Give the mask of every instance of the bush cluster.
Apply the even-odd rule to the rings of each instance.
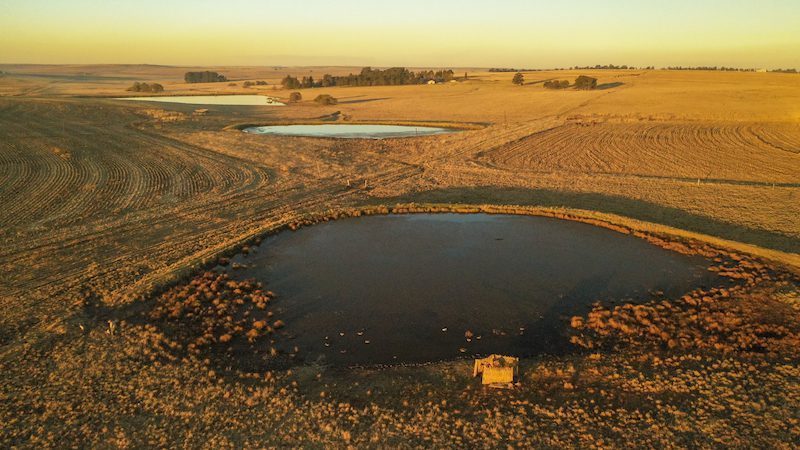
[[[574,87],[577,89],[589,90],[597,88],[597,80],[598,79],[582,75],[577,77],[575,81]]]
[[[549,80],[544,82],[544,87],[550,89],[561,89],[568,88],[570,84],[568,80]]]
[[[322,94],[317,96],[314,100],[316,102],[322,105],[336,105],[338,102],[338,100],[330,95],[326,94]]]
[[[251,87],[255,85],[260,86],[269,84],[265,81],[259,80],[255,81],[246,81],[243,83],[243,87],[247,88]]]
[[[149,314],[151,319],[169,324],[189,352],[198,353],[201,349],[213,346],[219,346],[223,349],[236,345],[251,345],[262,338],[272,334],[274,330],[283,326],[283,321],[269,322],[273,316],[272,312],[266,310],[275,294],[264,289],[261,283],[253,280],[238,281],[230,278],[227,274],[209,271],[199,275],[186,284],[173,287],[156,298],[156,304]],[[220,263],[227,264],[227,260]]]
[[[158,83],[146,83],[134,82],[132,86],[127,89],[127,91],[136,92],[144,92],[159,93],[165,91],[162,85]]]
[[[223,82],[228,81],[226,77],[216,72],[210,71],[202,71],[200,72],[186,72],[184,78],[186,83],[198,83],[219,82]]]

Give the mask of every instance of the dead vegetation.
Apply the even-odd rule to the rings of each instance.
[[[0,101],[0,307],[0,445],[7,447],[167,447],[179,442],[188,447],[347,446],[446,447],[626,447],[786,447],[800,440],[797,345],[799,304],[796,278],[785,278],[779,263],[795,261],[800,229],[797,105],[800,92],[791,77],[767,74],[604,71],[598,83],[625,81],[622,89],[556,92],[512,86],[512,74],[471,74],[468,82],[434,86],[318,88],[341,101],[335,108],[297,103],[277,111],[210,107],[208,114],[192,115],[193,107],[174,106],[149,114],[146,107],[72,95],[124,96],[128,83],[50,81],[4,76]],[[523,359],[521,389],[501,394],[480,390],[462,362],[443,363],[414,369],[399,367],[338,373],[313,365],[266,372],[231,371],[211,358],[214,352],[268,350],[280,322],[258,307],[258,285],[223,287],[214,274],[192,286],[193,275],[271,229],[315,223],[333,215],[437,211],[527,213],[544,204],[539,213],[579,220],[634,234],[677,251],[698,251],[693,241],[714,241],[711,251],[739,246],[722,257],[718,269],[732,284],[646,305],[600,308],[576,322],[575,335],[589,348],[573,355]],[[484,127],[444,136],[364,142],[255,136],[224,129],[233,123],[299,122],[331,113],[336,109],[352,121],[480,122]],[[139,68],[125,79],[156,80],[174,94],[243,92],[224,83],[190,86],[163,80],[183,76],[184,68]],[[273,86],[291,70],[237,68],[225,73],[236,79],[268,79]],[[526,73],[527,84],[579,73]],[[460,206],[409,204],[427,196]],[[137,320],[142,305],[156,305],[146,323]],[[166,285],[165,297],[142,297]],[[85,292],[93,299],[90,308],[80,299]]]
[[[763,294],[759,295],[749,294],[743,299],[725,289],[712,289],[708,291],[696,291],[676,300],[665,300],[643,305],[624,305],[609,309],[598,306],[585,319],[573,316],[572,327],[583,333],[572,337],[573,343],[591,349],[609,347],[614,348],[627,345],[655,349],[680,349],[684,351],[713,351],[725,353],[743,352],[761,354],[765,353],[774,358],[781,356],[796,356],[796,350],[800,344],[800,323],[794,315],[787,317],[779,315],[787,307]]]
[[[218,353],[232,353],[235,347],[247,347],[252,351],[261,352],[265,355],[276,354],[276,350],[267,344],[274,343],[273,334],[275,330],[283,327],[283,322],[274,318],[273,313],[268,307],[275,296],[271,291],[264,290],[262,284],[253,280],[238,281],[230,279],[227,274],[208,271],[195,277],[188,283],[176,286],[157,296],[155,305],[148,315],[153,322],[166,324],[187,351],[197,355],[209,349]],[[267,341],[256,349],[255,345]]]
[[[173,111],[169,111],[157,109],[146,109],[141,111],[141,113],[154,120],[160,122],[166,122],[166,123],[183,121],[187,119],[186,115],[180,112]]]

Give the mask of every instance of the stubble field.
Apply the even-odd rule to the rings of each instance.
[[[350,73],[355,68],[221,68],[237,85],[222,83],[187,85],[180,81],[185,68],[146,66],[0,66],[0,199],[0,404],[0,441],[6,446],[141,446],[180,442],[187,447],[296,445],[519,446],[757,446],[790,447],[800,439],[797,336],[800,331],[800,76],[785,74],[647,71],[530,72],[523,87],[511,85],[512,75],[466,69],[468,80],[431,86],[324,88],[301,91],[305,101],[285,107],[210,106],[207,114],[195,114],[196,106],[117,101],[133,81],[162,82],[168,94],[260,93],[286,100],[290,91],[272,88],[286,74]],[[468,376],[468,361],[444,362],[428,366],[338,370],[302,365],[287,372],[247,373],[228,371],[207,354],[186,353],[186,343],[143,317],[163,290],[184,282],[211,262],[270,231],[316,214],[395,204],[519,205],[562,216],[571,214],[636,231],[714,246],[754,275],[732,294],[702,292],[645,314],[668,339],[637,329],[625,309],[600,310],[573,329],[590,348],[576,346],[576,353],[525,360],[523,387],[509,392],[482,391]],[[235,125],[275,122],[450,124],[463,130],[449,135],[376,141],[278,137],[241,133]],[[549,91],[540,85],[546,79],[573,79],[580,73],[598,77],[598,91]],[[323,92],[340,99],[337,106],[319,106],[309,100]],[[720,348],[697,344],[707,335],[725,335]],[[243,79],[268,80],[269,86],[242,88]],[[766,327],[739,333],[743,321]],[[671,320],[698,332],[689,338]]]

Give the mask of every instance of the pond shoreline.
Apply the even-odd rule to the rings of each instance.
[[[448,213],[369,216],[339,220],[273,236],[231,258],[227,266],[214,268],[239,281],[254,279],[280,295],[275,311],[295,333],[289,348],[299,346],[306,361],[322,357],[330,364],[372,364],[444,360],[461,355],[512,354],[519,356],[568,350],[559,337],[564,328],[564,317],[589,312],[593,303],[644,302],[656,297],[682,295],[696,288],[721,284],[718,275],[706,269],[715,263],[708,258],[674,253],[641,240],[587,224],[534,216]]]
[[[401,203],[392,205],[381,204],[347,207],[316,213],[295,215],[273,224],[247,231],[223,244],[210,248],[177,263],[167,271],[143,277],[140,281],[115,295],[118,300],[150,297],[217,265],[220,258],[229,258],[239,253],[244,246],[256,245],[269,236],[287,229],[293,230],[320,222],[364,215],[387,214],[444,213],[470,214],[475,213],[525,215],[549,217],[586,223],[626,234],[632,234],[640,238],[689,251],[688,244],[698,247],[703,246],[726,253],[741,254],[762,260],[783,270],[800,276],[800,255],[787,253],[679,229],[661,224],[643,221],[613,214],[579,209],[515,205],[436,203]]]
[[[423,126],[372,124],[346,123],[337,123],[335,124],[303,124],[273,125],[243,128],[242,132],[250,134],[295,137],[331,138],[340,139],[383,139],[434,136],[455,133],[461,130],[450,128]]]
[[[213,95],[204,94],[200,95],[172,95],[150,96],[116,97],[110,98],[115,100],[166,103],[196,105],[237,106],[286,106],[286,104],[279,101],[275,97],[253,94],[240,94],[242,95],[229,94]]]
[[[209,297],[217,307],[237,301],[232,317],[245,317],[254,322],[251,331],[247,325],[232,335],[228,329],[225,341],[218,342],[210,330],[197,335],[208,349],[194,348],[198,356],[208,351],[219,362],[245,371],[288,368],[304,361],[306,365],[314,361],[306,360],[305,347],[297,347],[303,332],[293,328],[294,320],[283,321],[292,310],[283,308],[280,292],[265,291],[268,297],[278,297],[277,301],[254,308],[264,300],[259,290],[251,300],[246,291],[242,300],[238,300],[212,286],[219,284],[241,283],[261,289],[273,288],[268,280],[227,278],[231,281],[214,281],[219,276],[226,277],[245,267],[236,257],[256,251],[254,246],[261,244],[264,237],[331,220],[372,215],[430,213],[452,213],[469,214],[490,211],[494,214],[542,216],[584,222],[642,239],[655,246],[685,255],[701,256],[709,261],[708,271],[719,277],[716,282],[698,287],[682,294],[673,292],[660,300],[656,298],[647,304],[666,304],[666,299],[691,302],[700,298],[727,298],[765,282],[796,279],[797,275],[785,268],[768,264],[761,258],[748,256],[695,240],[674,238],[645,232],[587,217],[571,217],[562,211],[514,210],[498,207],[480,209],[465,207],[457,209],[439,206],[398,205],[392,208],[380,207],[339,211],[288,222],[285,226],[276,227],[249,242],[207,262],[204,273],[196,268],[183,283],[178,282],[151,298],[163,308],[179,311],[183,309],[181,298]],[[570,321],[559,326],[559,335],[566,336],[560,344],[594,347],[593,341],[575,337],[569,342]],[[324,342],[332,346],[343,331],[351,338],[373,340],[365,331],[354,328],[328,334]],[[435,356],[426,361],[398,359],[397,365],[414,365],[460,359],[457,353],[444,358]],[[397,364],[385,361],[352,361],[347,367],[390,367]],[[184,324],[180,316],[175,316],[173,324],[164,324],[169,328],[190,331],[189,323]],[[605,311],[632,303],[624,301],[605,305],[597,304]],[[472,331],[463,327],[451,330],[456,334]],[[559,315],[568,317],[573,314],[586,314],[576,310]],[[188,286],[190,290],[183,294],[177,293]],[[247,341],[241,336],[247,331]],[[366,334],[350,333],[360,331]],[[576,327],[574,319],[571,326]]]
[[[223,130],[230,131],[242,131],[248,128],[275,126],[306,125],[383,125],[417,127],[431,127],[444,128],[459,131],[481,130],[493,124],[490,123],[468,122],[431,121],[407,120],[339,120],[333,121],[326,119],[331,116],[324,116],[320,117],[305,119],[278,119],[267,122],[254,122],[234,123],[223,128]]]

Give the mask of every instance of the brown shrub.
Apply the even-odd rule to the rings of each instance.
[[[336,105],[338,102],[338,100],[330,95],[326,94],[320,94],[313,100],[317,103],[323,105]]]
[[[230,279],[227,274],[208,271],[195,277],[184,284],[176,286],[158,296],[155,305],[148,315],[150,319],[175,326],[169,327],[191,352],[197,353],[202,349],[211,347],[214,343],[225,344],[235,341],[236,336],[244,336],[251,345],[265,335],[272,332],[266,319],[272,316],[272,312],[264,311],[267,302],[274,294],[269,291],[264,291],[261,283],[251,280],[238,281]]]

